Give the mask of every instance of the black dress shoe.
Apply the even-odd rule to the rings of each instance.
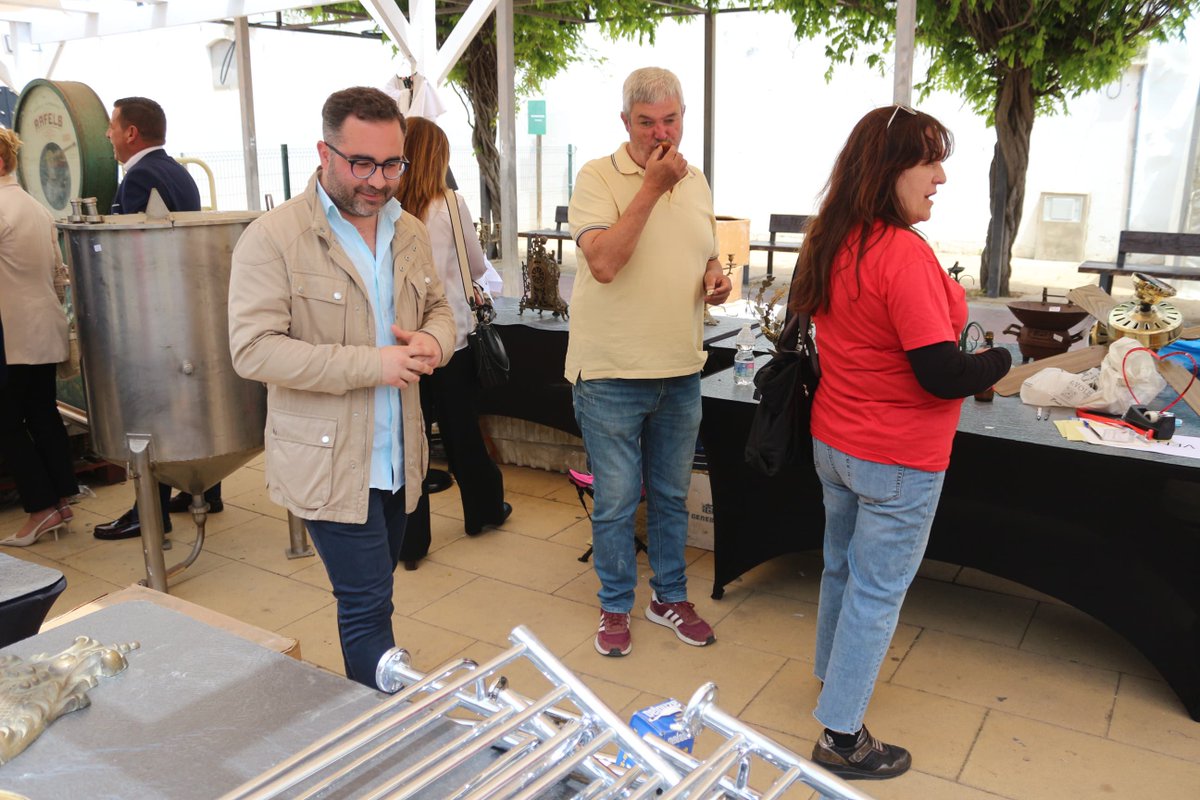
[[[101,540],[119,540],[139,537],[141,533],[141,527],[140,520],[134,518],[132,510],[115,521],[95,526],[93,533],[94,537]],[[172,527],[168,520],[164,529],[164,533],[171,533]]]
[[[190,513],[192,500],[192,496],[181,492],[169,499],[166,510],[170,513]],[[213,514],[222,512],[224,507],[222,500],[218,499],[209,503],[209,508],[208,513]]]
[[[500,527],[507,520],[512,513],[513,507],[507,502],[502,502],[502,513],[497,520],[486,522],[480,526],[464,528],[467,534],[472,536],[480,534],[486,528]]]
[[[452,486],[453,480],[449,472],[439,469],[429,468],[423,482],[423,490],[425,494],[439,493],[448,489]]]

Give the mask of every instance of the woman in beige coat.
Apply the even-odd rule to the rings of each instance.
[[[0,449],[29,517],[17,533],[1,541],[2,545],[23,546],[34,544],[47,533],[57,533],[73,515],[66,499],[79,491],[72,469],[69,441],[56,405],[56,364],[68,358],[68,323],[56,287],[65,275],[52,215],[19,186],[13,174],[21,142],[14,132],[0,129],[0,316],[4,321],[4,342],[7,378],[0,390]]]

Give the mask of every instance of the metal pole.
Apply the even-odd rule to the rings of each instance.
[[[567,169],[567,184],[568,202],[573,194],[574,182],[574,170],[573,165],[574,161],[575,147],[573,144],[567,144],[567,151],[568,162]]]
[[[130,453],[130,476],[135,479],[135,498],[141,524],[141,534],[147,578],[144,584],[157,591],[167,594],[166,571],[164,555],[164,527],[157,483],[152,474],[150,451],[152,436],[145,434],[126,434]]]
[[[501,217],[499,232],[501,268],[506,293],[519,295],[522,286],[521,267],[517,243],[517,182],[515,128],[516,122],[514,32],[514,0],[499,0],[495,11],[496,17],[498,125],[498,147],[500,158]]]
[[[915,44],[916,0],[898,0],[895,39],[895,60],[893,102],[910,107],[912,103],[912,83],[913,59]]]
[[[542,214],[543,192],[542,178],[543,164],[543,138],[541,134],[536,135],[535,153],[536,189],[536,228],[542,228],[543,220]]]
[[[285,555],[290,559],[313,556],[314,552],[307,539],[307,533],[302,520],[288,511],[287,516],[290,544],[289,548],[285,551]]]
[[[235,42],[242,125],[244,163],[248,210],[261,210],[260,186],[257,153],[256,131],[254,111],[248,20],[245,16],[235,19]]]
[[[281,144],[281,159],[284,197],[286,201],[291,198],[290,165],[289,153],[287,144]]]
[[[715,53],[716,43],[716,13],[710,2],[709,11],[705,14],[704,79],[704,111],[703,124],[704,130],[703,171],[712,190],[714,183],[715,127],[715,99],[716,65]]]

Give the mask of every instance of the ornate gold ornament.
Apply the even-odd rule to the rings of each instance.
[[[101,677],[111,677],[123,671],[128,665],[125,655],[141,645],[137,642],[107,646],[89,637],[76,637],[74,644],[57,655],[39,654],[26,661],[17,656],[0,656],[0,764],[7,763],[23,751],[58,717],[89,705],[88,690],[96,685]]]
[[[554,316],[562,316],[565,320],[569,315],[569,306],[559,295],[560,268],[555,258],[547,253],[545,247],[548,238],[539,235],[530,237],[528,246],[527,259],[522,265],[523,295],[519,305],[518,313],[523,314],[524,309],[534,309],[540,311],[551,311]]]

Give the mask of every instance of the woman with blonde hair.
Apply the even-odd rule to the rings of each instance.
[[[49,532],[57,539],[58,532],[73,515],[67,499],[77,493],[68,438],[56,405],[56,365],[69,357],[68,323],[59,292],[66,281],[53,216],[18,185],[14,172],[21,143],[15,132],[0,128],[0,316],[4,321],[4,359],[7,365],[7,379],[0,388],[0,450],[15,481],[28,518],[18,531],[0,542],[9,546],[30,546]]]
[[[950,132],[931,116],[900,105],[872,110],[857,123],[835,163],[818,215],[807,230],[794,277],[791,311],[812,313],[822,373],[810,416],[816,469],[824,490],[825,530],[814,671],[822,686],[814,716],[825,728],[814,748],[813,760],[841,777],[884,779],[902,774],[912,763],[908,750],[872,737],[862,723],[905,596],[923,556],[942,487],[963,398],[992,386],[1009,369],[1011,355],[1002,348],[966,355],[956,345],[969,316],[963,288],[948,277],[915,225],[930,218],[936,192],[947,179],[941,164],[953,150]]]
[[[427,419],[436,420],[451,472],[459,485],[466,534],[480,534],[485,527],[502,525],[513,510],[504,500],[503,475],[489,455],[478,425],[478,396],[482,390],[476,377],[473,358],[467,347],[467,337],[474,327],[474,319],[460,265],[449,202],[455,202],[471,281],[480,281],[488,266],[471,222],[471,215],[463,198],[448,188],[445,180],[451,152],[446,134],[432,121],[418,117],[408,118],[404,153],[411,164],[400,180],[397,196],[405,212],[422,220],[428,228],[433,254],[457,327],[456,351],[450,362],[420,381],[422,405]],[[401,556],[407,566],[424,555],[429,539],[429,502],[426,494],[410,517]]]

